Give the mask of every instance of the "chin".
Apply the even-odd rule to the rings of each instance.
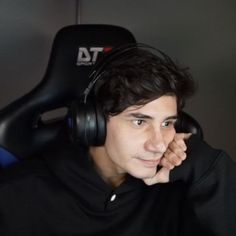
[[[129,174],[134,177],[139,179],[152,178],[156,173],[156,168],[152,168],[154,169],[146,170],[140,170],[130,171]]]

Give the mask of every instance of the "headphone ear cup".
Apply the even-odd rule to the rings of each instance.
[[[97,103],[95,107],[96,113],[97,129],[96,139],[93,141],[95,141],[94,144],[96,146],[102,146],[105,142],[107,129],[106,131],[106,118],[101,108]]]
[[[100,146],[104,144],[106,135],[106,123],[105,118],[102,111],[90,101],[87,101],[86,104],[82,103],[75,102],[71,105],[70,112],[69,124],[71,136],[73,141],[80,143],[87,146]]]

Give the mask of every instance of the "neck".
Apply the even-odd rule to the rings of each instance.
[[[116,187],[117,187],[124,181],[125,177],[125,173],[119,173],[118,169],[115,164],[109,157],[106,152],[104,147],[103,146],[101,147],[91,147],[89,151],[90,154],[94,164],[94,167],[97,172],[104,181],[109,185],[115,188]]]

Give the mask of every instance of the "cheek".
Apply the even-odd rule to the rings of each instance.
[[[129,161],[130,157],[131,157],[139,151],[142,146],[142,141],[135,135],[126,128],[122,127],[118,125],[116,127],[108,125],[107,130],[107,135],[105,143],[105,148],[109,157],[114,161],[116,162],[116,163],[121,161],[125,162]]]
[[[129,135],[124,129],[124,131],[118,127],[114,129],[109,129],[107,133],[107,137],[105,142],[105,146],[108,151],[109,149],[109,153],[111,153],[111,151],[114,155],[115,153],[120,154],[120,156],[124,155],[124,154],[129,152],[133,147],[135,143],[134,141],[135,141],[134,137],[131,137],[130,133]]]
[[[110,125],[110,127],[108,124],[107,130],[107,134],[105,143],[105,147],[107,151],[108,154],[111,158],[118,155],[118,153],[122,152],[122,150],[125,144],[125,135],[123,134],[118,126],[116,127]]]
[[[115,120],[115,118],[111,118],[112,120],[107,123],[107,134],[106,138],[105,145],[110,146],[111,146],[114,148],[119,148],[123,150],[125,148],[129,148],[127,147],[132,146],[132,143],[135,143],[135,138],[137,138],[137,136],[134,131],[133,133],[127,126],[124,125],[120,122]]]

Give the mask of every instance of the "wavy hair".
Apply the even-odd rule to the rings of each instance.
[[[109,61],[102,72],[101,77],[98,82],[97,82],[93,92],[94,98],[100,107],[101,106],[106,117],[116,115],[120,113],[130,106],[137,105],[144,105],[164,95],[176,96],[177,100],[177,105],[178,111],[184,107],[186,99],[194,94],[196,86],[187,68],[181,68],[180,66],[173,62],[171,58],[162,52],[158,54],[142,48],[135,48],[126,53],[116,57]]]

